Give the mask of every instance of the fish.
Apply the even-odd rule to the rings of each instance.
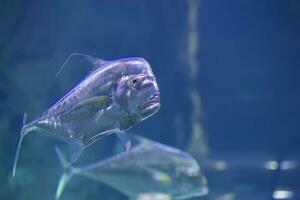
[[[138,195],[146,193],[156,193],[169,195],[174,199],[185,199],[207,195],[208,193],[207,179],[202,172],[198,163],[191,155],[186,152],[180,150],[154,141],[143,137],[131,134],[129,137],[133,143],[131,150],[122,152],[113,156],[85,166],[78,167],[68,163],[59,149],[55,149],[64,171],[60,179],[55,196],[56,200],[60,198],[68,182],[75,176],[80,176],[92,179],[108,185],[126,195],[131,199],[137,199]]]
[[[72,61],[72,57],[77,56],[86,60],[88,64],[93,66],[91,72],[79,83],[39,117],[31,122],[26,124],[28,114],[24,114],[23,121],[23,125],[20,132],[20,137],[15,155],[13,166],[13,176],[15,176],[21,145],[24,138],[27,134],[33,131],[38,131],[52,137],[70,144],[73,152],[70,161],[73,163],[86,148],[95,142],[113,133],[123,133],[127,130],[156,113],[160,108],[160,93],[156,78],[149,63],[144,58],[138,57],[125,58],[108,61],[85,54],[78,53],[74,53],[69,56],[60,69],[57,74],[59,74],[69,61]]]

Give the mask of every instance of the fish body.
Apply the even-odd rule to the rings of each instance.
[[[98,162],[88,166],[80,167],[74,167],[66,163],[61,153],[58,151],[60,159],[63,164],[65,171],[61,179],[57,189],[56,198],[59,198],[67,182],[75,175],[85,176],[111,186],[131,198],[136,198],[139,194],[148,193],[163,193],[169,195],[174,199],[184,199],[206,195],[208,192],[207,183],[206,179],[202,173],[198,164],[193,157],[187,153],[171,147],[137,136],[133,136],[132,140],[135,144],[129,152],[124,152],[103,161]]]
[[[88,146],[94,142],[110,134],[127,130],[157,112],[160,107],[160,95],[158,86],[156,80],[149,63],[144,59],[139,57],[120,59],[112,61],[106,61],[83,54],[94,66],[93,71],[75,87],[39,117],[31,122],[23,125],[14,164],[13,173],[14,175],[22,140],[31,131],[38,130],[52,137],[68,142],[76,147],[72,161],[75,161],[81,152]]]

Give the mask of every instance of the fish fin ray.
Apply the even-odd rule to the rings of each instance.
[[[56,74],[57,77],[62,71],[65,67],[72,57],[77,56],[83,57],[85,59],[90,63],[92,64],[94,68],[93,68],[92,72],[93,71],[104,63],[105,61],[101,59],[97,58],[94,57],[87,54],[79,53],[74,53],[70,54],[66,60],[65,60],[63,64],[60,68]]]
[[[131,142],[130,138],[127,133],[123,132],[121,132],[117,134],[117,136],[123,145],[124,149],[128,152],[130,150],[131,146]]]
[[[104,96],[97,96],[89,98],[77,104],[73,109],[74,110],[82,108],[86,106],[95,106],[97,109],[102,108],[108,106],[111,102],[111,98],[108,96],[102,95]]]
[[[115,111],[116,111],[114,107],[111,106],[111,104],[109,104],[103,109],[98,111],[95,116],[95,121],[96,125],[101,125],[103,123],[107,123],[107,119],[109,119],[106,117],[111,116],[108,118],[113,117],[117,117],[117,115]]]
[[[22,142],[25,136],[26,135],[24,131],[21,130],[21,132],[17,147],[17,148],[14,159],[13,168],[13,177],[14,177],[16,172],[18,160],[20,154],[20,150],[21,148]]]
[[[108,107],[111,103],[111,98],[108,96],[102,95],[104,96],[97,96],[89,98],[80,102],[73,107],[67,114],[72,113],[72,114],[76,120],[77,116],[80,119],[84,117],[85,118],[91,118],[95,116],[98,112]]]
[[[18,160],[20,154],[20,150],[22,145],[22,142],[26,134],[30,132],[32,130],[30,129],[28,130],[26,125],[27,115],[28,117],[27,113],[24,113],[23,118],[23,125],[20,132],[20,137],[17,145],[17,149],[15,155],[13,163],[13,177],[15,176]]]
[[[108,130],[100,133],[90,138],[93,142],[98,140],[104,137],[109,135],[120,131],[118,128],[113,129],[109,130]]]
[[[95,121],[96,125],[100,125],[100,123],[102,120],[102,118],[105,118],[105,113],[103,109],[101,110],[99,110],[96,115],[95,117]],[[106,109],[107,112],[109,109]]]
[[[55,196],[55,199],[59,199],[65,188],[65,187],[72,177],[73,176],[75,175],[76,168],[72,167],[70,163],[67,162],[64,156],[61,151],[60,151],[58,147],[55,147],[55,150],[61,164],[63,168],[63,173],[60,178],[57,188]]]
[[[26,113],[23,114],[22,125],[24,126],[26,123],[28,116],[28,114]]]
[[[70,142],[69,146],[70,154],[70,163],[74,163],[79,157],[83,151],[84,149],[84,147],[82,145],[78,144],[71,144]]]

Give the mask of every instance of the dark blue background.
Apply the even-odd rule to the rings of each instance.
[[[202,122],[209,151],[205,158],[226,160],[233,168],[224,174],[215,171],[204,163],[200,163],[207,175],[211,191],[207,199],[214,199],[223,194],[236,194],[237,199],[272,199],[272,191],[281,187],[294,191],[294,199],[299,198],[300,138],[299,134],[300,102],[299,78],[300,74],[300,20],[300,4],[298,0],[224,1],[200,0],[198,18],[199,50],[196,55],[201,67],[195,80],[190,81],[187,53],[187,46],[189,30],[187,17],[189,9],[187,1],[167,0],[160,1],[122,0],[102,1],[92,0],[84,1],[76,0],[72,1],[2,0],[0,4],[0,169],[0,199],[52,199],[56,182],[60,172],[60,168],[52,148],[43,137],[36,134],[25,139],[20,160],[20,167],[24,166],[24,177],[12,181],[10,172],[12,160],[19,135],[22,113],[28,112],[31,119],[37,116],[57,100],[89,70],[84,68],[68,69],[56,79],[55,74],[66,57],[73,52],[87,53],[105,59],[113,59],[132,56],[141,56],[149,61],[157,77],[161,92],[162,108],[157,114],[133,129],[145,136],[166,144],[184,149],[188,146],[191,129],[191,117],[193,110],[190,94],[192,88],[196,88],[201,97],[204,116]],[[98,183],[91,183],[87,180],[80,187],[83,192],[74,194],[78,199],[85,198],[94,199],[100,194],[109,199],[125,198],[109,188],[105,195]],[[296,169],[286,172],[279,169],[272,173],[260,167],[268,160],[291,160],[297,163]],[[175,122],[177,118],[182,120],[180,133]],[[74,197],[66,195],[65,199]]]

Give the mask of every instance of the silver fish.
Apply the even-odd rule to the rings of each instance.
[[[111,186],[131,198],[135,198],[142,193],[161,193],[169,195],[174,199],[184,199],[206,195],[208,192],[207,182],[205,177],[202,173],[198,164],[194,158],[187,153],[156,142],[145,138],[131,135],[131,140],[135,143],[129,152],[123,152],[112,157],[84,167],[75,167],[66,162],[61,152],[56,147],[56,151],[63,166],[64,172],[57,187],[56,196],[56,200],[60,197],[66,185],[73,176],[77,175],[87,177]]]
[[[15,173],[21,146],[24,136],[33,131],[39,130],[48,135],[73,145],[75,150],[71,162],[75,161],[84,149],[96,141],[110,134],[123,132],[156,113],[160,107],[160,94],[156,79],[149,64],[145,59],[138,57],[128,58],[109,61],[105,61],[86,54],[82,54],[74,53],[65,62],[59,73],[72,56],[78,55],[86,59],[94,67],[90,74],[56,103],[45,112],[41,116],[30,123],[26,124],[26,115],[24,115],[22,127],[13,166],[13,177]]]

